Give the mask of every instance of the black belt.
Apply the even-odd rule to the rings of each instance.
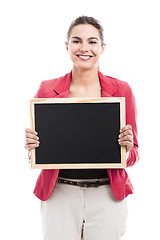
[[[88,188],[91,187],[96,187],[104,185],[110,184],[109,180],[102,181],[98,181],[92,182],[82,181],[78,182],[64,179],[60,179],[59,177],[58,182],[59,183],[69,184],[72,185],[82,187]]]

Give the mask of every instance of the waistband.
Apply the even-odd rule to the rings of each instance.
[[[60,183],[72,185],[80,187],[88,188],[91,187],[98,187],[104,185],[110,184],[109,180],[108,178],[102,179],[90,179],[82,180],[84,179],[78,180],[74,179],[76,180],[74,180],[62,178],[58,178],[58,181],[56,182]]]

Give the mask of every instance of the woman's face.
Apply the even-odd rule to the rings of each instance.
[[[105,45],[101,46],[101,42],[99,30],[92,26],[93,25],[85,24],[81,24],[72,28],[70,35],[69,41],[70,42],[66,43],[66,47],[69,53],[71,59],[73,63],[74,67],[78,68],[82,70],[85,70],[97,67],[98,61],[100,56],[104,50],[105,49]]]

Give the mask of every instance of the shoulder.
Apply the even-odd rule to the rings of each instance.
[[[35,94],[35,98],[45,98],[52,97],[50,98],[54,97],[54,94],[56,97],[55,91],[53,90],[58,89],[63,86],[63,84],[67,78],[69,74],[67,73],[66,75],[56,78],[47,80],[43,80],[40,84],[40,86],[38,90],[36,96]]]
[[[64,79],[64,76],[56,78],[53,79],[45,80],[43,80],[40,85],[41,86],[42,86],[48,89],[50,89],[50,88],[54,89],[54,88],[58,83]]]
[[[120,97],[125,97],[126,101],[126,103],[128,106],[133,103],[135,104],[135,100],[134,95],[132,89],[129,84],[128,82],[124,81],[111,77],[108,78],[115,83],[113,84],[116,84],[117,90],[117,96]]]
[[[122,90],[122,93],[125,89],[125,91],[130,89],[130,87],[128,83],[128,82],[115,78],[114,77],[106,76],[110,82],[113,82],[111,83],[115,85],[115,88],[116,86],[118,91],[119,89],[120,93]]]
[[[39,88],[35,96],[35,98],[46,98],[47,95],[48,97],[49,92],[51,92],[54,87],[59,79],[60,78],[54,78],[56,79],[44,80],[40,83],[40,84]]]
[[[131,108],[133,108],[132,111],[134,108],[134,112],[136,108],[136,103],[134,95],[132,89],[129,84],[128,82],[120,80],[119,79],[107,76],[108,79],[116,85],[117,93],[117,97],[125,97],[126,103],[126,107],[131,110]]]
[[[122,96],[126,97],[126,95],[131,94],[129,93],[133,93],[132,92],[130,85],[129,86],[128,82],[118,79],[117,78],[106,75],[102,75],[103,77],[103,82],[105,86],[106,84],[106,90],[107,88],[113,90],[111,91],[115,93],[115,96],[120,97],[124,97]]]

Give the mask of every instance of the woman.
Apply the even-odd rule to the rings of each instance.
[[[63,240],[78,240],[82,238],[85,240],[119,240],[124,233],[127,214],[126,201],[126,197],[133,192],[133,189],[125,169],[114,169],[62,170],[56,170],[43,170],[39,176],[35,188],[34,193],[41,201],[43,236],[44,240],[58,239]],[[136,119],[136,109],[135,100],[131,89],[127,83],[104,75],[99,70],[98,65],[98,61],[105,48],[103,36],[103,28],[97,20],[91,17],[82,16],[73,21],[68,31],[67,37],[66,48],[73,63],[73,67],[71,72],[60,78],[42,82],[35,98],[72,98],[95,97],[126,97],[126,126],[121,128],[118,141],[120,145],[125,145],[128,155],[127,162],[127,166],[132,166],[138,161],[138,149]],[[26,129],[26,140],[25,149],[30,150],[39,146],[39,139],[36,132],[30,129]],[[97,187],[95,182],[99,182]]]

